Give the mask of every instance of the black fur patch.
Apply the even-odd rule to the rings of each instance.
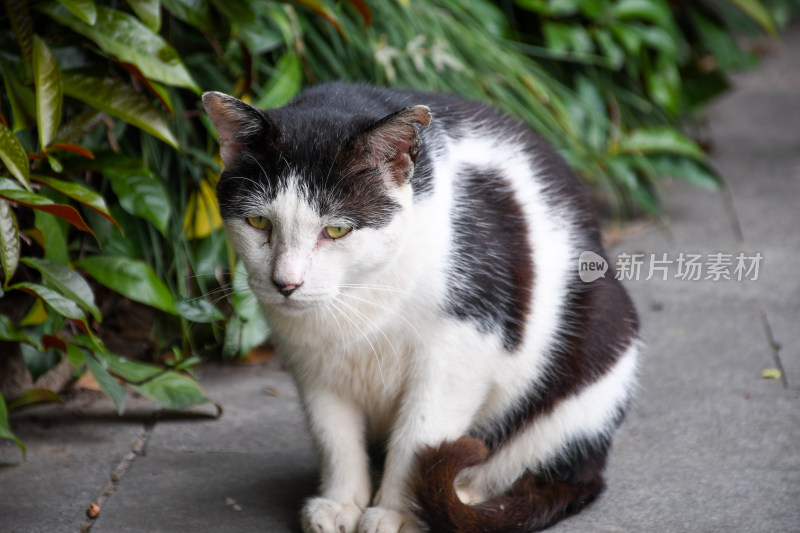
[[[578,279],[576,266],[576,273],[567,297],[567,322],[571,326],[553,342],[551,349],[551,360],[544,372],[544,378],[532,384],[523,402],[507,412],[500,422],[487,432],[479,432],[475,435],[484,440],[492,451],[496,449],[537,417],[546,414],[553,409],[558,402],[575,394],[585,387],[592,384],[610,369],[636,336],[638,329],[637,315],[627,293],[618,281],[609,275],[586,284]],[[598,247],[594,252],[603,255]],[[617,421],[623,420],[620,414]]]
[[[513,351],[523,339],[525,320],[529,310],[531,289],[534,275],[531,250],[529,245],[527,221],[510,185],[503,180],[497,171],[466,166],[460,173],[455,188],[454,210],[451,215],[453,238],[448,287],[448,301],[446,311],[453,316],[474,321],[481,331],[501,330],[505,350]]]

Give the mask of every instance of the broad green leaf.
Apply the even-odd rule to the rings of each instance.
[[[122,414],[125,409],[126,398],[124,389],[109,372],[107,368],[92,354],[84,352],[82,349],[74,345],[68,345],[68,350],[77,350],[82,352],[83,359],[88,369],[100,387],[112,400],[117,408],[118,414]],[[76,353],[71,356],[76,358]]]
[[[672,18],[672,14],[669,7],[664,0],[620,0],[611,6],[610,12],[617,18],[621,20],[637,19],[655,23],[664,23]]]
[[[68,95],[109,114],[117,117],[157,137],[173,147],[178,149],[178,142],[167,125],[164,115],[151,101],[128,85],[111,78],[100,78],[69,72],[64,72],[62,78],[64,94]]]
[[[635,130],[620,140],[619,149],[622,153],[637,154],[673,154],[687,156],[699,160],[705,160],[705,155],[701,148],[693,141],[672,127],[665,126]]]
[[[182,409],[196,405],[207,403],[211,401],[205,396],[197,383],[193,380],[174,371],[168,371],[140,385],[131,385],[134,390],[147,397],[170,409]]]
[[[17,221],[13,211],[7,201],[0,199],[0,263],[3,269],[6,284],[10,281],[16,270],[20,256],[19,231]]]
[[[209,323],[224,320],[225,316],[221,311],[208,301],[202,298],[194,298],[192,299],[180,299],[175,301],[175,308],[181,316],[193,322],[200,323]]]
[[[574,14],[578,11],[580,2],[575,0],[517,0],[516,4],[523,8],[549,16],[554,17],[561,17]]]
[[[29,171],[29,165],[26,152],[17,138],[12,131],[0,123],[0,158],[8,171],[29,191],[32,191],[30,184]]]
[[[7,65],[6,61],[0,58],[0,73],[2,75],[13,118],[13,125],[12,130],[15,132],[26,129],[35,123],[35,95],[31,90],[23,86],[14,74],[11,68]]]
[[[42,183],[72,199],[75,200],[97,212],[119,227],[116,221],[111,215],[107,205],[102,195],[85,186],[78,183],[59,179],[45,177],[45,176],[34,175],[33,179],[38,182]]]
[[[0,314],[0,340],[14,342],[22,342],[33,345],[36,345],[27,335],[24,331],[20,329],[4,314]]]
[[[154,224],[162,234],[166,235],[167,225],[171,216],[171,208],[167,191],[162,181],[150,170],[141,166],[141,162],[120,158],[102,158],[97,162],[101,163],[108,162],[104,167],[100,167],[111,183],[112,188],[119,199],[121,205],[128,213],[148,220]]]
[[[12,29],[17,38],[17,41],[22,51],[23,57],[27,66],[31,66],[33,53],[33,21],[29,10],[30,2],[18,0],[4,0],[5,10],[9,20]]]
[[[161,26],[161,19],[160,0],[128,0],[128,4],[130,5],[134,12],[143,23],[154,32],[158,33]]]
[[[162,5],[171,13],[176,17],[185,22],[198,29],[208,31],[212,29],[214,24],[211,14],[209,0],[161,0]]]
[[[75,143],[81,142],[84,137],[96,129],[101,124],[104,115],[103,112],[93,109],[86,109],[61,126],[54,140],[54,144]]]
[[[652,99],[673,115],[677,115],[681,101],[681,80],[677,65],[673,57],[667,54],[659,53],[654,66],[651,70],[645,70],[645,78],[648,94]]]
[[[90,25],[94,25],[97,18],[97,10],[93,0],[56,0],[62,5],[70,11],[74,15]]]
[[[760,25],[771,35],[776,35],[776,29],[772,18],[768,10],[760,0],[728,0],[735,5],[752,19]]]
[[[107,352],[104,356],[110,371],[123,379],[127,382],[133,384],[139,384],[151,379],[165,371],[163,368],[153,365],[127,359]]]
[[[15,187],[15,183],[5,178],[0,178],[0,198],[4,198],[18,203],[34,209],[40,210],[56,216],[65,220],[80,230],[85,231],[94,235],[91,229],[85,222],[78,211],[74,207],[68,205],[55,203],[44,195],[30,192]]]
[[[549,49],[558,53],[575,53],[582,54],[594,52],[594,46],[591,37],[587,31],[583,26],[575,24],[571,25],[559,23],[548,22],[543,25],[544,35]]]
[[[33,70],[36,100],[36,114],[39,139],[42,152],[48,147],[58,129],[61,118],[62,101],[61,72],[47,45],[35,34],[33,50]]]
[[[148,264],[142,261],[125,257],[103,256],[97,255],[85,258],[77,262],[77,266],[84,270],[100,283],[132,300],[151,306],[171,314],[177,314],[173,301],[173,296],[169,288],[155,273]]]
[[[147,77],[169,85],[188,88],[199,94],[200,90],[183,64],[176,50],[161,37],[134,17],[126,13],[103,7],[97,7],[97,20],[93,26],[82,21],[57,4],[49,3],[40,8],[53,19],[92,40],[105,52],[121,61],[135,64]]]
[[[271,77],[265,86],[261,96],[256,103],[256,107],[263,108],[274,108],[279,107],[289,102],[299,91],[302,85],[303,80],[303,76],[301,64],[299,56],[293,52],[286,52],[279,60]]]
[[[668,176],[685,181],[699,187],[709,190],[720,190],[724,185],[720,178],[704,164],[698,161],[682,156],[667,156],[651,156],[647,159],[650,166],[659,176]]]
[[[75,302],[49,287],[40,284],[28,282],[20,282],[9,286],[9,289],[18,289],[40,298],[52,308],[61,315],[67,318],[81,322],[86,325],[86,316],[80,308]]]
[[[22,262],[40,272],[45,280],[54,286],[63,294],[91,313],[99,321],[103,320],[99,309],[95,304],[93,291],[88,283],[76,272],[67,266],[43,259],[32,257],[24,257]]]
[[[608,30],[603,28],[599,28],[594,30],[592,34],[603,56],[609,59],[610,67],[615,70],[620,68],[624,64],[625,58],[625,52],[621,46],[615,41]]]
[[[44,250],[44,257],[51,261],[62,264],[66,264],[69,259],[69,252],[67,246],[67,236],[69,228],[67,222],[60,218],[41,211],[36,211],[34,214],[35,233],[30,234]]]
[[[26,457],[26,448],[23,442],[20,440],[11,432],[8,420],[8,413],[6,405],[2,395],[0,395],[0,438],[12,440],[18,445],[22,452],[24,457]]]
[[[59,395],[52,390],[40,388],[34,388],[26,391],[8,405],[9,410],[15,410],[32,405],[44,403],[63,403],[63,401]]]

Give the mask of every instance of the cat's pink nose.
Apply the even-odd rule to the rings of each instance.
[[[287,298],[297,289],[304,283],[301,281],[298,283],[285,283],[282,281],[277,279],[273,279],[272,282],[281,294]]]

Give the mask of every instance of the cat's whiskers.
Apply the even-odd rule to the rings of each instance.
[[[346,319],[364,338],[372,350],[375,360],[377,364],[382,383],[384,387],[386,386],[379,355],[373,344],[362,328],[356,323],[338,306],[337,306],[335,301],[329,301],[330,305],[340,313],[342,317]],[[339,303],[343,303],[340,300]]]
[[[359,310],[354,306],[340,300],[336,300],[341,304],[350,309],[368,326],[372,326],[373,329],[382,335],[389,345],[392,350],[398,369],[400,369],[401,365],[396,348],[393,343],[383,330],[375,321],[371,319],[365,314]],[[377,334],[374,334],[376,342],[378,341]]]
[[[421,341],[423,338],[422,336],[413,324],[408,319],[398,312],[383,305],[376,302],[354,296],[355,295],[344,293],[340,293],[339,296],[345,296],[352,299],[371,305],[375,306],[396,316],[405,322],[414,332]]]

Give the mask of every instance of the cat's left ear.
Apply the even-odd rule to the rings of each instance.
[[[203,106],[210,117],[218,133],[220,145],[220,155],[226,167],[232,166],[239,158],[245,146],[254,138],[264,132],[268,125],[267,121],[262,112],[236,98],[217,92],[207,92],[202,95]]]
[[[432,119],[429,107],[422,105],[418,105],[403,109],[380,120],[361,135],[359,144],[364,152],[365,163],[378,167],[385,165],[391,175],[391,179],[398,185],[405,183],[410,176],[417,158],[420,146],[420,139],[417,126],[429,126]]]

